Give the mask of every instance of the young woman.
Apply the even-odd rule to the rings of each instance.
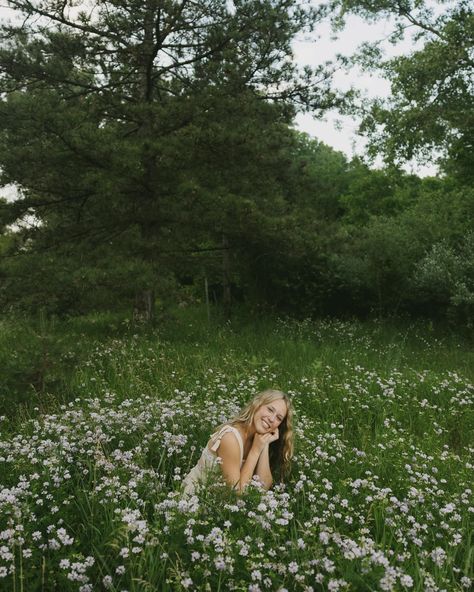
[[[281,480],[288,471],[294,448],[293,421],[293,409],[289,396],[280,391],[268,389],[258,394],[229,422],[221,426],[211,437],[198,462],[183,480],[184,494],[193,495],[199,483],[206,481],[212,472],[219,467],[227,484],[241,493],[256,474],[265,488],[269,489],[273,483],[273,472],[278,472]]]

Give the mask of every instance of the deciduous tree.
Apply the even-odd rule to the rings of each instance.
[[[472,52],[474,41],[474,15],[469,0],[444,0],[436,4],[427,0],[342,0],[343,10],[356,13],[373,20],[390,20],[396,24],[391,39],[396,43],[408,32],[412,32],[412,39],[415,43],[413,52],[396,58],[385,60],[379,44],[364,44],[358,60],[367,68],[381,72],[391,83],[391,96],[385,100],[376,100],[366,112],[362,128],[370,137],[372,154],[383,152],[389,162],[403,162],[412,158],[423,158],[430,161],[439,156],[445,170],[458,176],[460,180],[471,181],[474,169],[473,154],[474,104],[473,81],[474,63]]]

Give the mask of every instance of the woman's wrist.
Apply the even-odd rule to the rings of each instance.
[[[254,442],[251,450],[254,450],[260,457],[260,455],[264,449],[268,447],[268,444],[266,444],[260,445],[255,442]]]
[[[253,444],[250,451],[248,456],[253,455],[258,459],[259,458],[262,451],[262,448],[255,444]]]

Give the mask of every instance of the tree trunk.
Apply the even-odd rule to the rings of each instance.
[[[206,307],[208,324],[210,324],[211,319],[210,312],[209,291],[209,289],[207,275],[205,275],[204,282]]]
[[[223,277],[222,281],[223,285],[223,306],[224,316],[225,320],[230,320],[231,316],[231,294],[230,271],[230,256],[229,243],[226,235],[223,234],[222,242],[223,250],[223,257],[222,261],[223,267]]]
[[[138,66],[140,73],[140,101],[144,105],[153,103],[153,86],[152,71],[153,61],[156,12],[156,0],[147,0],[143,24],[144,38],[139,50],[138,59]],[[142,156],[144,189],[138,199],[141,208],[147,211],[149,207],[156,199],[156,193],[154,189],[154,155],[148,140],[152,122],[148,119],[151,115],[151,110],[146,109],[138,130],[138,134],[143,141]],[[155,293],[151,287],[136,294],[133,314],[134,320],[142,322],[151,323],[155,315]],[[147,220],[145,215],[141,225],[142,236],[154,239],[158,230],[156,215],[153,220]]]
[[[153,290],[144,290],[137,293],[135,297],[133,316],[133,320],[137,322],[143,322],[148,323],[152,322],[154,315],[154,301],[155,299]]]

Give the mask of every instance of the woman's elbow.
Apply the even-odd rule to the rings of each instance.
[[[241,480],[229,479],[225,479],[226,483],[229,489],[236,492],[236,493],[240,495],[243,491],[245,487],[240,481]]]
[[[267,481],[264,483],[263,484],[264,489],[267,491],[271,489],[273,485],[273,481],[272,479],[268,481]]]
[[[242,495],[247,487],[247,484],[244,484],[239,481],[234,485],[233,489],[239,496]]]

